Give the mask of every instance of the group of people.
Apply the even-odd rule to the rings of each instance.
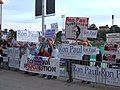
[[[29,59],[30,58],[35,56],[39,56],[48,57],[48,60],[50,60],[50,58],[58,58],[58,49],[57,49],[53,39],[47,39],[43,37],[40,37],[39,39],[39,43],[27,42],[21,42],[17,41],[14,39],[11,40],[7,39],[6,40],[1,38],[0,39],[0,67],[2,62],[3,62],[4,53],[4,49],[6,49],[10,47],[17,48],[19,48],[20,52],[19,58],[22,58],[23,55],[27,53]],[[43,77],[50,79],[51,78],[55,78],[55,79],[58,77],[49,75],[48,76],[44,74],[43,73]],[[36,73],[32,73],[32,75],[36,75],[37,75]],[[26,72],[24,73],[29,74],[31,75],[30,73]]]
[[[7,49],[9,47],[19,48],[20,50],[20,58],[22,58],[22,57],[26,52],[26,50],[29,56],[27,57],[30,58],[33,56],[39,56],[48,57],[48,60],[50,60],[50,58],[59,58],[59,54],[56,44],[55,45],[54,40],[50,39],[45,39],[47,38],[41,37],[39,39],[39,43],[22,42],[18,42],[14,40],[16,39],[12,39],[8,38],[9,39],[5,40],[0,37],[0,65],[2,61],[3,63],[3,57],[1,56],[4,56],[3,50],[1,49]],[[72,61],[75,61],[76,64],[85,65],[90,66],[90,55],[83,55],[83,56],[82,60],[73,60]],[[95,66],[97,67],[101,67],[102,58],[102,54],[100,50],[99,52],[100,53],[96,55],[96,59]],[[78,40],[77,43],[84,46],[84,47],[89,46],[91,46],[90,42],[87,38],[86,40]],[[71,59],[69,63],[69,60],[65,60],[67,61],[67,65],[66,65],[68,69],[67,70],[70,77],[71,79],[71,71],[69,65],[71,66],[71,62]],[[58,78],[55,76],[47,75],[43,74],[42,77],[50,79],[51,78]],[[85,82],[88,84],[91,82],[82,81],[82,83],[86,83]],[[27,74],[30,72],[24,72]],[[33,73],[33,75],[36,75],[36,73]]]

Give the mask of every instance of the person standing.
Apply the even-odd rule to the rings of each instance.
[[[90,66],[90,55],[83,55],[82,60],[80,63],[82,65]],[[86,40],[82,40],[81,43],[84,47],[91,46],[93,46],[89,43],[91,42],[87,39]],[[88,84],[91,84],[89,83],[91,82],[87,81],[82,80],[82,83],[86,83],[85,82]]]
[[[102,58],[102,54],[100,50],[99,49],[99,54],[96,55],[96,61],[95,66],[97,67],[101,67]]]
[[[1,69],[1,64],[3,61],[3,51],[1,45],[0,48],[0,67]]]

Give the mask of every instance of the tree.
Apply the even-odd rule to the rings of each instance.
[[[97,26],[95,24],[91,24],[88,28],[88,30],[98,30]]]
[[[56,35],[55,43],[58,44],[62,42],[61,38],[62,34],[62,31],[59,31]]]
[[[109,31],[106,33],[120,33],[120,27],[116,26],[118,25],[115,25],[111,26]]]
[[[101,40],[106,41],[106,35],[107,31],[105,30],[98,30],[97,36],[98,40],[103,39]]]

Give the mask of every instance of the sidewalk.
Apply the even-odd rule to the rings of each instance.
[[[75,81],[71,83],[66,83],[66,79],[62,78],[55,79],[57,80],[51,79],[52,80],[45,79],[39,76],[29,76],[22,73],[18,71],[12,71],[0,70],[0,90],[105,90],[105,89],[104,85],[98,85],[94,87],[93,88],[92,84],[86,85],[88,84],[83,84],[79,81]],[[120,87],[107,86],[106,90],[120,90]]]

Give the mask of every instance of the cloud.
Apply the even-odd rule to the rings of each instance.
[[[90,19],[90,23],[94,23],[98,25],[102,25],[110,24],[111,26],[111,15],[115,15],[115,23],[118,24],[119,24],[120,19],[119,12],[120,4],[119,6],[120,0],[56,0],[56,15],[51,17],[46,17],[45,20],[45,24],[47,24],[47,27],[50,28],[50,24],[53,23],[57,22],[58,23],[60,28],[63,26],[63,18],[62,20],[61,15],[76,17],[89,17]],[[32,30],[35,28],[37,30],[39,30],[41,27],[42,23],[41,18],[35,19],[35,0],[10,0],[9,3],[5,3],[3,6],[3,27],[13,28],[17,29],[22,28],[20,29],[27,28],[28,28]]]

